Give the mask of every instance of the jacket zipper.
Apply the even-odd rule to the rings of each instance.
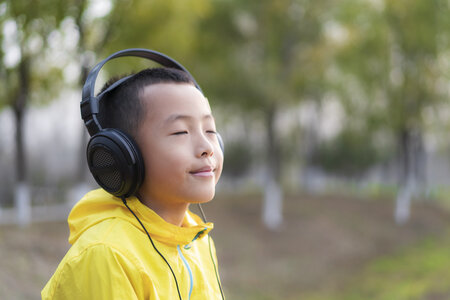
[[[190,280],[190,286],[188,299],[190,299],[193,288],[193,277],[191,269],[187,261],[183,255],[179,245],[177,245],[177,249],[180,256],[182,260],[188,271]]]

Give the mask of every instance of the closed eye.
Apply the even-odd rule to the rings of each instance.
[[[181,135],[188,134],[188,132],[186,131],[180,131],[172,133],[172,135]]]
[[[212,134],[217,134],[217,132],[213,130],[209,130],[205,132]]]

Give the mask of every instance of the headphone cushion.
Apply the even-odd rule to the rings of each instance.
[[[143,159],[138,147],[132,138],[122,131],[115,129],[105,129],[92,136],[87,147],[87,160],[89,168],[94,178],[99,185],[108,192],[118,197],[128,197],[135,194],[142,184],[144,177],[145,169]]]
[[[224,143],[222,138],[220,134],[218,133],[217,132],[217,137],[220,148],[223,154],[224,154],[225,150]]]

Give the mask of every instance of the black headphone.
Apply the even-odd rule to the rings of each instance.
[[[140,187],[144,179],[145,171],[144,163],[142,155],[135,141],[127,134],[120,130],[112,128],[103,128],[99,122],[97,116],[99,112],[99,103],[103,96],[133,76],[132,75],[122,78],[110,86],[96,97],[94,94],[96,79],[102,67],[109,61],[116,58],[128,56],[144,58],[156,62],[165,67],[178,69],[185,72],[189,75],[197,89],[203,93],[200,87],[190,73],[179,63],[173,59],[161,53],[152,50],[137,48],[133,48],[116,52],[100,62],[90,71],[82,90],[82,100],[80,104],[81,116],[91,137],[87,147],[87,160],[89,169],[97,183],[108,192],[118,197],[128,197],[134,195]],[[224,151],[224,145],[221,137],[218,133],[218,139],[221,150]]]

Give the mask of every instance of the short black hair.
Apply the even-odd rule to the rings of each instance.
[[[140,124],[146,112],[146,108],[140,98],[140,93],[146,86],[159,83],[185,83],[195,85],[189,74],[181,70],[170,68],[147,68],[133,75],[128,79],[112,90],[106,93],[102,98],[99,104],[99,119],[100,123],[103,128],[114,128],[122,131],[135,138]],[[104,86],[100,93],[104,91],[115,82],[125,76],[111,78]]]

